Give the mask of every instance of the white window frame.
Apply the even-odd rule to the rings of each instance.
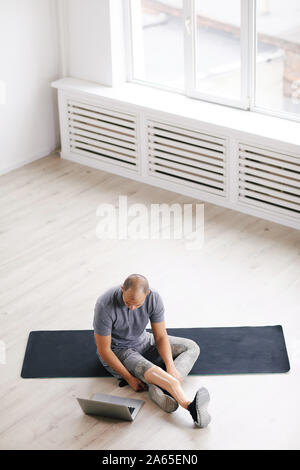
[[[236,108],[268,115],[294,121],[300,122],[300,116],[295,114],[283,111],[278,111],[267,108],[259,107],[255,103],[257,34],[256,33],[256,0],[240,0],[240,24],[241,32],[240,41],[241,63],[241,95],[240,100],[236,100],[219,96],[211,95],[203,93],[196,89],[195,82],[196,47],[195,28],[195,0],[182,0],[183,4],[184,40],[184,67],[185,81],[184,90],[173,88],[163,85],[135,78],[133,71],[134,63],[133,56],[139,54],[143,61],[141,50],[137,50],[137,44],[142,44],[142,38],[138,41],[132,40],[132,34],[138,34],[138,28],[133,28],[133,24],[138,23],[139,14],[138,9],[133,0],[124,0],[124,21],[127,79],[127,81],[187,96],[191,98]]]

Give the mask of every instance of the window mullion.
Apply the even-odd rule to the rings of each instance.
[[[136,76],[143,77],[145,73],[144,54],[143,29],[142,31],[142,15],[141,4],[142,3],[130,0],[127,0],[125,7],[129,24],[130,38],[128,44],[130,48],[130,52],[128,55],[129,60],[128,61],[130,66],[128,75],[130,78],[130,80],[134,80]]]
[[[133,43],[132,36],[131,10],[131,0],[124,0],[123,5],[124,30],[125,51],[126,71],[126,77],[129,82],[133,80],[133,64],[132,41]]]
[[[241,106],[245,109],[249,109],[250,101],[250,87],[249,89],[250,83],[249,71],[250,69],[250,29],[249,6],[250,0],[240,0],[240,37],[241,71]]]
[[[256,0],[248,0],[248,63],[247,67],[248,77],[248,89],[249,105],[249,109],[252,109],[255,104],[256,77],[256,51],[257,47],[256,26]]]
[[[196,44],[195,37],[195,16],[194,12],[195,4],[195,0],[183,0],[183,7],[184,49],[184,72],[185,94],[188,96],[192,96],[195,89],[195,61],[196,53],[195,48]]]

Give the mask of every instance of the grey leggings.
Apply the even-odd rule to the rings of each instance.
[[[155,343],[154,335],[151,333],[146,331],[146,337],[142,345],[136,348],[128,348],[112,349],[115,354],[130,373],[141,380],[145,383],[149,384],[143,374],[150,368],[157,364],[159,366],[163,368],[164,364],[160,356]],[[167,335],[170,343],[175,366],[183,378],[188,375],[197,359],[200,353],[200,347],[196,342],[190,339]],[[99,358],[104,367],[115,377],[119,379],[123,378],[115,371],[98,355]]]

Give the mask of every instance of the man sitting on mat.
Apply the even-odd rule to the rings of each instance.
[[[189,411],[196,425],[202,428],[208,425],[211,418],[207,411],[207,407],[209,400],[209,394],[206,388],[202,387],[198,390],[193,401],[188,400],[181,386],[182,378],[188,375],[200,353],[200,349],[197,343],[190,339],[168,335],[165,327],[163,302],[158,292],[149,287],[148,281],[144,276],[137,274],[130,274],[122,285],[111,288],[98,298],[96,303],[93,326],[98,356],[103,366],[115,377],[119,379],[124,378],[134,391],[141,391],[148,390],[149,395],[156,404],[169,413],[175,411],[180,405]],[[150,318],[153,334],[145,330]],[[152,362],[161,363],[161,368]]]

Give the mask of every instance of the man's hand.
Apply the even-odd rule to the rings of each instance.
[[[147,385],[139,379],[134,376],[130,376],[132,377],[128,380],[127,381],[128,383],[134,391],[138,392],[140,391],[144,391],[148,389]]]
[[[171,375],[176,378],[181,382],[182,382],[182,378],[180,373],[179,372],[176,368],[174,364],[171,365],[166,367],[166,371]]]

